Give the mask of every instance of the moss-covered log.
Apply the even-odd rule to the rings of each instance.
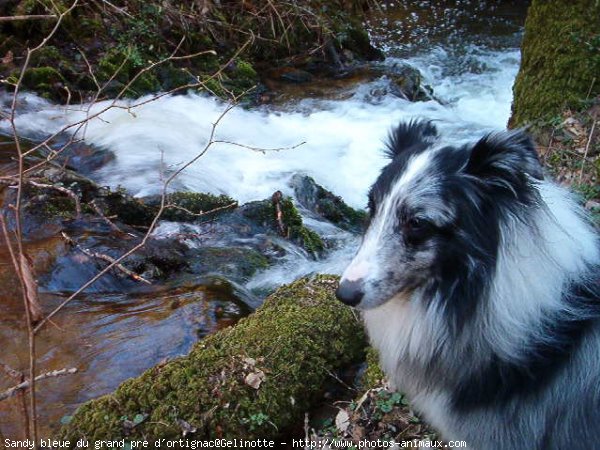
[[[582,100],[593,97],[600,92],[600,3],[595,0],[534,0],[530,6],[525,26],[525,34],[522,46],[522,63],[514,88],[513,114],[510,122],[510,126],[520,126],[545,120],[557,116],[566,108],[578,108],[582,106]]]
[[[233,327],[219,331],[198,343],[188,356],[152,368],[139,377],[125,382],[113,393],[82,405],[62,431],[62,438],[73,442],[80,438],[92,440],[180,438],[185,430],[197,429],[193,438],[229,437],[264,438],[275,437],[291,424],[302,423],[302,416],[319,394],[330,372],[362,356],[365,343],[361,327],[353,313],[332,297],[338,279],[332,276],[318,276],[313,279],[303,279],[281,288],[267,299],[262,307]]]

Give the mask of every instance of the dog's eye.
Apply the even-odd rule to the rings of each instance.
[[[403,234],[408,244],[414,245],[424,241],[426,239],[431,235],[434,229],[434,225],[432,223],[425,219],[417,217],[413,217],[406,220],[403,224]]]

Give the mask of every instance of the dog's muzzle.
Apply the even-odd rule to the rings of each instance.
[[[358,305],[364,296],[364,287],[362,278],[354,281],[346,280],[342,280],[339,285],[335,293],[337,298],[344,303],[350,306],[354,306]]]

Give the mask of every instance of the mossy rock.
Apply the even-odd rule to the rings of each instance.
[[[173,205],[164,210],[160,219],[178,222],[187,222],[199,220],[209,220],[214,218],[220,214],[235,208],[238,202],[225,194],[217,195],[207,193],[187,192],[181,191],[169,194],[166,199],[168,205]],[[141,199],[143,204],[157,211],[161,202],[161,196],[155,195]]]
[[[522,45],[522,62],[514,87],[513,109],[510,125],[514,127],[527,125],[558,116],[565,108],[580,109],[585,98],[591,98],[600,93],[600,83],[597,78],[600,73],[600,4],[595,0],[534,0],[529,9],[525,26],[525,33]]]
[[[371,61],[383,61],[385,57],[384,53],[380,50],[374,47],[371,43],[368,33],[360,21],[350,21],[345,31],[339,34],[339,43],[342,49],[346,49],[351,51],[361,58]]]
[[[365,340],[361,325],[351,310],[334,299],[337,278],[332,276],[318,276],[313,279],[304,278],[281,288],[265,300],[263,306],[233,327],[218,331],[196,344],[188,356],[152,368],[139,377],[126,381],[114,393],[89,402],[80,407],[61,431],[61,439],[74,443],[82,437],[92,441],[105,439],[145,439],[151,442],[161,438],[179,439],[187,426],[198,430],[192,435],[196,439],[225,438],[275,438],[292,425],[301,422],[304,414],[320,397],[322,387],[332,372],[364,356]]]
[[[117,48],[111,49],[98,61],[98,70],[96,77],[101,85],[108,83],[104,93],[111,96],[117,95],[121,93],[130,82],[131,84],[122,94],[127,97],[138,97],[145,94],[155,92],[161,89],[161,85],[154,71],[147,71],[137,76],[148,63],[144,55],[134,45],[126,48]]]
[[[361,379],[362,389],[366,390],[381,386],[384,379],[385,375],[379,364],[379,355],[376,349],[369,347],[366,352],[366,368]]]
[[[65,81],[64,77],[53,67],[45,66],[27,69],[25,72],[22,83],[23,88],[29,90],[33,90],[41,96],[50,100],[60,100],[66,92],[62,91]],[[13,76],[18,76],[18,74]]]
[[[120,221],[126,224],[134,226],[141,226],[146,227],[151,224],[158,210],[148,206],[130,195],[123,189],[118,188],[116,191],[106,191],[102,197],[96,202],[104,208],[102,208],[105,215],[110,216],[117,216]]]
[[[222,194],[218,196],[206,193],[184,192],[176,192],[169,195],[167,199],[169,204],[175,206],[166,210],[161,218],[166,220],[177,221],[189,221],[201,218],[205,220],[211,219],[217,216],[222,210],[210,212],[220,208],[235,207],[238,203],[229,196]]]
[[[325,250],[325,244],[318,234],[303,225],[302,217],[295,206],[291,197],[284,197],[279,191],[274,194],[272,199],[248,203],[244,207],[243,213],[245,217],[276,232],[286,238],[297,244],[313,255],[317,255]],[[277,202],[281,212],[281,217],[278,219]]]
[[[354,232],[361,232],[364,228],[368,216],[366,211],[357,210],[347,205],[342,198],[325,189],[316,183],[312,177],[295,174],[292,178],[290,184],[300,205],[338,226],[343,229]]]
[[[196,249],[191,259],[192,265],[191,271],[196,274],[206,274],[217,273],[239,283],[240,282],[248,281],[254,274],[260,270],[265,269],[270,265],[269,259],[256,250],[250,248],[240,247],[201,247]]]

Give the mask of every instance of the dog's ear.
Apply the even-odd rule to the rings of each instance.
[[[437,129],[430,121],[420,120],[412,120],[408,122],[401,123],[394,129],[390,132],[386,146],[385,155],[392,159],[409,149],[418,151],[424,149],[433,143],[437,139],[438,135]]]
[[[533,142],[527,133],[522,130],[515,130],[488,134],[476,143],[472,148],[465,172],[481,179],[500,182],[502,184],[512,184],[525,180],[523,174],[538,180],[543,180],[543,171]]]

